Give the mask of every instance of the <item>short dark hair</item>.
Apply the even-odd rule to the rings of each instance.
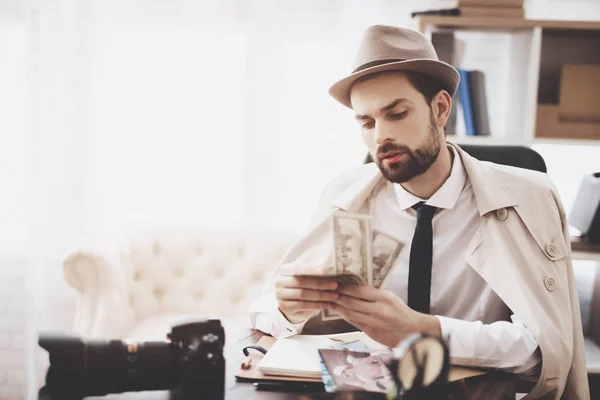
[[[431,105],[433,99],[441,90],[445,90],[446,92],[451,93],[448,87],[438,79],[422,73],[410,71],[407,71],[406,74],[409,81],[413,86],[418,91],[424,96],[428,104]]]
[[[406,74],[407,78],[414,88],[418,91],[425,97],[427,104],[431,106],[432,101],[436,94],[442,90],[444,90],[450,93],[449,88],[441,81],[429,75],[413,71],[382,71],[360,77],[354,82],[356,83],[365,81],[387,73],[396,72],[402,72]]]

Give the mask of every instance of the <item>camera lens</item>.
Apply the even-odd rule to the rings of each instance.
[[[176,386],[176,372],[177,364],[169,343],[161,342],[128,343],[115,340],[110,341],[98,341],[90,342],[87,347],[88,362],[87,367],[87,385],[92,394],[115,393],[130,391],[167,389]]]
[[[47,383],[54,393],[62,393],[65,398],[74,397],[99,396],[111,393],[121,393],[130,391],[153,390],[167,390],[177,386],[177,356],[169,342],[147,342],[135,343],[116,340],[97,340],[85,341],[75,337],[55,336],[45,335],[40,338],[40,346],[49,351],[52,368],[48,370]]]
[[[135,342],[116,340],[84,340],[80,337],[66,334],[40,334],[39,345],[49,352],[50,364],[46,377],[46,385],[40,389],[40,396],[48,396],[52,400],[78,400],[90,396],[103,396],[110,393],[162,390],[169,390],[175,393],[175,398],[187,399],[223,399],[225,387],[225,360],[223,356],[223,347],[225,339],[224,329],[218,320],[200,317],[190,318],[172,327],[166,341],[142,342]]]

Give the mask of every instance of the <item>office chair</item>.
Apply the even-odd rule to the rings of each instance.
[[[488,161],[500,164],[534,170],[545,173],[547,172],[547,167],[541,155],[534,150],[525,146],[511,145],[459,145],[468,154],[481,161]],[[373,161],[372,156],[368,153],[364,160],[365,164]]]

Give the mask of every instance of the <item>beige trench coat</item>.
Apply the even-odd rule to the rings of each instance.
[[[590,399],[585,361],[581,320],[570,251],[570,240],[565,212],[555,187],[546,174],[478,161],[453,144],[460,154],[472,186],[482,223],[464,253],[465,260],[489,285],[533,334],[539,344],[542,357],[542,367],[539,381],[526,399],[536,399]],[[351,170],[331,181],[324,193],[309,228],[302,237],[286,254],[279,265],[288,264],[303,266],[328,265],[331,261],[331,241],[323,240],[328,233],[330,211],[335,208],[357,213],[377,186],[386,182],[377,166],[372,163]]]

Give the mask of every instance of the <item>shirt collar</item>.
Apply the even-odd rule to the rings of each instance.
[[[422,199],[409,192],[399,184],[393,184],[397,200],[402,210],[406,210],[420,202],[424,202],[425,204],[439,208],[452,209],[457,202],[460,195],[465,185],[467,178],[466,172],[458,152],[451,146],[447,146],[454,156],[450,175],[438,190],[428,199]]]

